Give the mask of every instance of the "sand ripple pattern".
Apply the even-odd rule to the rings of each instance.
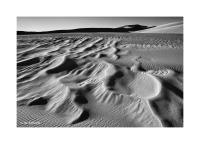
[[[23,36],[17,38],[17,104],[18,108],[17,115],[17,126],[22,127],[86,127],[149,127],[172,126],[182,126],[181,120],[183,119],[181,114],[182,106],[183,93],[181,76],[176,74],[173,69],[147,70],[141,70],[141,61],[132,61],[131,65],[124,65],[121,59],[125,55],[119,55],[128,47],[135,47],[139,48],[141,41],[137,40],[131,43],[127,43],[129,38],[122,38],[118,36],[105,36],[100,34],[96,36],[86,35],[70,35]],[[167,44],[157,46],[156,43],[166,43],[155,39],[154,44],[152,38],[146,38],[149,43],[145,41],[141,48],[149,49],[173,48],[173,44],[176,45],[175,48],[182,48],[177,43],[174,44],[170,39],[166,40]],[[167,109],[163,108],[164,104],[168,105]],[[166,96],[168,98],[166,103]],[[169,111],[172,107],[174,109]]]

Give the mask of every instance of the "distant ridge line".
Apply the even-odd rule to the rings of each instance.
[[[145,26],[137,24],[135,25],[126,25],[121,27],[113,28],[83,28],[75,29],[65,30],[61,30],[45,31],[40,32],[28,31],[17,31],[17,35],[21,35],[38,34],[45,34],[62,33],[83,33],[87,32],[88,33],[105,32],[128,32],[126,33],[133,32],[143,30],[155,27],[156,26]]]

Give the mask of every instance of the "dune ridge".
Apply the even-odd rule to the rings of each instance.
[[[183,31],[183,21],[178,21],[180,22],[174,22],[166,24],[160,25],[146,30],[142,30],[138,32],[145,33],[181,33],[182,35]]]
[[[67,127],[92,126],[102,126],[109,127],[113,126],[126,127],[137,127],[141,126],[146,127],[177,126],[182,126],[181,117],[183,93],[181,75],[175,71],[179,64],[169,67],[165,64],[161,64],[145,55],[141,55],[133,56],[132,53],[138,52],[134,47],[138,44],[143,45],[141,40],[133,40],[138,38],[134,34],[130,37],[119,38],[114,35],[107,37],[100,34],[97,36],[83,36],[81,35],[51,36],[35,38],[36,36],[18,37],[18,44],[17,85],[17,104],[18,108],[17,117],[17,126],[22,127],[41,127],[46,126],[50,127],[61,126]],[[182,47],[181,43],[182,39],[181,35],[176,35],[176,40],[167,44],[158,46],[155,45],[157,39],[161,36],[156,34],[151,37],[147,37],[143,35],[138,36],[147,40],[144,45],[150,45],[144,48],[152,52],[156,49],[160,50],[162,55],[162,48],[179,52]],[[171,41],[169,36],[162,36],[162,40]],[[26,123],[32,120],[39,123],[33,124]],[[19,50],[25,48],[20,45],[26,45],[28,50]],[[169,105],[165,110],[162,105]],[[142,50],[143,48],[138,46],[137,49]],[[172,106],[175,111],[170,110]],[[182,73],[182,69],[180,69],[179,73]],[[178,46],[178,49],[172,49]],[[151,39],[155,39],[154,43]],[[127,53],[123,53],[126,49]],[[151,46],[154,45],[155,49]]]

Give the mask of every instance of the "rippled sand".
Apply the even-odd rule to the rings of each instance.
[[[100,34],[65,34],[17,36],[17,126],[20,127],[183,127],[183,35],[181,34],[121,34]]]

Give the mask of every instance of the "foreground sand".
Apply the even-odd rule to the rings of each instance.
[[[182,34],[145,34],[141,33],[127,34],[120,34],[73,34],[18,36],[17,43],[17,126],[20,127],[163,127],[183,127],[183,38]]]

